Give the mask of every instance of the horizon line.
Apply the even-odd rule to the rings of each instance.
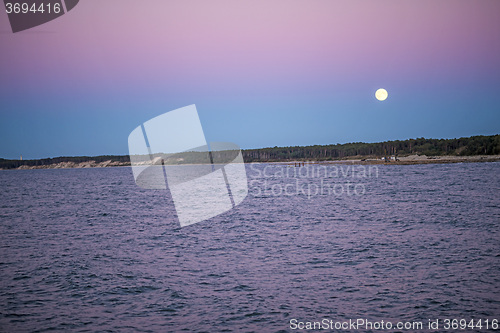
[[[468,138],[477,137],[483,137],[496,136],[500,135],[500,133],[495,134],[487,135],[475,135],[451,138],[429,138],[421,137],[405,139],[399,139],[382,141],[368,142],[357,141],[355,142],[335,143],[325,144],[305,145],[291,146],[272,146],[257,148],[239,148],[243,151],[256,150],[270,149],[281,148],[302,148],[322,146],[349,145],[347,144],[372,144],[392,142],[400,141],[400,142],[423,139],[426,140],[452,140]],[[39,160],[59,158],[70,157],[96,157],[111,156],[118,157],[129,156],[129,154],[112,154],[90,155],[62,155],[51,157],[36,158],[32,158],[26,159],[22,158],[22,154],[20,154],[20,159],[15,159],[0,157],[0,160],[9,160],[13,161],[24,160],[28,161],[31,160]]]

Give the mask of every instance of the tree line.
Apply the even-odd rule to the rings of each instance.
[[[453,155],[458,156],[489,155],[500,155],[500,135],[492,135],[490,136],[476,136],[453,139],[427,139],[423,138],[389,141],[374,143],[364,143],[360,142],[330,145],[279,147],[255,149],[247,149],[242,151],[245,162],[259,162],[301,160],[335,160],[352,157],[369,158],[395,155],[402,156],[415,154],[431,156]],[[14,160],[0,159],[0,169],[7,169],[17,168],[22,165],[33,166],[41,166],[66,162],[82,163],[93,160],[98,163],[110,160],[113,162],[130,163],[129,155],[103,155],[92,157],[86,156],[49,158],[33,160]]]
[[[99,163],[110,160],[113,162],[115,161],[125,163],[130,163],[130,159],[128,155],[103,155],[101,156],[96,156],[92,157],[86,156],[78,156],[60,157],[40,159],[26,160],[12,160],[4,159],[0,158],[0,168],[5,169],[10,169],[17,168],[22,165],[33,166],[41,166],[61,163],[62,162],[70,162],[79,163],[91,161],[96,161],[94,162]]]
[[[487,155],[495,155],[500,154],[500,135],[493,135],[491,136],[476,136],[454,139],[429,139],[421,138],[405,140],[400,140],[372,143],[364,143],[360,142],[330,145],[324,145],[283,147],[243,150],[244,162],[282,161],[291,160],[334,160],[352,157],[379,157],[395,155],[402,156],[415,154],[431,156],[453,155],[458,156]]]

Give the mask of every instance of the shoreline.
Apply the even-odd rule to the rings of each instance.
[[[385,165],[407,165],[430,164],[470,163],[489,162],[495,162],[500,161],[500,155],[455,156],[448,155],[442,156],[409,155],[411,156],[399,157],[391,159],[362,158],[338,160],[307,160],[274,161],[252,162],[245,162],[245,164],[256,163],[262,163],[279,164],[295,166],[320,165]],[[80,163],[64,162],[46,165],[34,166],[23,165],[17,168],[7,169],[0,169],[4,171],[9,170],[23,170],[46,169],[71,169],[94,168],[123,167],[130,167],[130,162],[114,162],[110,160],[98,163],[92,160]]]

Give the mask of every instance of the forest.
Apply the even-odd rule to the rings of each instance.
[[[500,134],[488,136],[476,136],[453,139],[428,139],[422,138],[371,143],[364,143],[360,142],[330,145],[301,146],[248,149],[242,151],[245,162],[311,161],[323,161],[356,158],[379,158],[385,156],[405,156],[414,154],[432,156],[442,156],[446,155],[459,156],[490,155],[500,155]],[[92,161],[98,163],[110,160],[125,165],[130,163],[129,155],[104,155],[92,157],[87,156],[61,157],[30,160],[12,160],[0,158],[0,169],[14,169],[23,165],[32,166],[41,166],[66,162],[78,163]]]
[[[390,156],[404,156],[416,154],[420,155],[435,156],[451,155],[458,156],[489,155],[496,155],[500,154],[500,135],[494,135],[490,136],[476,136],[453,139],[431,139],[419,138],[415,139],[390,141],[374,143],[364,143],[360,142],[330,145],[325,145],[265,148],[244,150],[243,154],[245,162],[280,161],[293,160],[334,160],[357,157],[362,158]]]

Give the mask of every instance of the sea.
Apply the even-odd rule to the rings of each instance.
[[[168,190],[147,190],[136,186],[130,167],[75,169],[0,170],[0,332],[292,332],[296,331],[361,332],[500,332],[500,162],[414,165],[329,165],[246,164],[248,195],[238,206],[213,218],[181,228],[176,213],[175,204]]]

